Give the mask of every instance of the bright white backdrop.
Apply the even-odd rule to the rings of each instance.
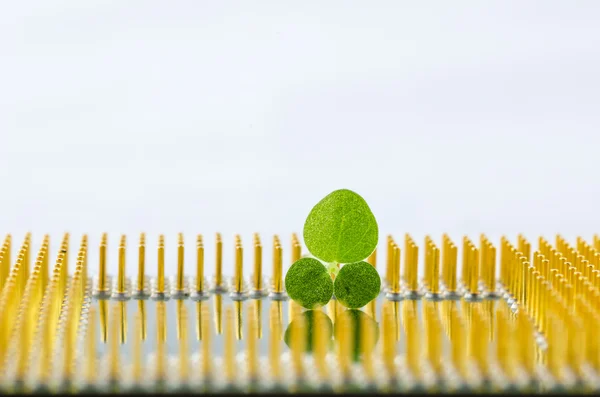
[[[127,232],[131,248],[141,230],[154,242],[159,232],[167,234],[168,256],[173,257],[176,232],[185,232],[190,249],[196,233],[204,233],[211,244],[215,230],[226,236],[226,259],[230,258],[233,232],[242,233],[246,243],[257,230],[267,239],[276,231],[287,240],[291,231],[300,232],[308,209],[327,193],[343,186],[364,195],[378,218],[382,234],[411,232],[420,240],[426,231],[437,237],[446,230],[458,240],[463,233],[485,232],[496,240],[503,232],[513,236],[517,232],[590,236],[599,229],[600,213],[597,208],[600,129],[600,1],[442,1],[438,2],[280,1],[96,1],[4,2],[0,9],[0,176],[1,189],[0,232],[12,232],[18,242],[29,229],[38,242],[44,232],[52,232],[55,242],[66,229],[78,240],[82,232],[88,232],[94,249],[103,230],[111,234],[110,270],[115,271],[118,234]],[[130,250],[128,268],[133,273],[136,252]]]

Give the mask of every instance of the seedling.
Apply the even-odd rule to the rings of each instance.
[[[378,227],[375,217],[364,199],[359,195],[349,190],[343,189],[332,192],[315,205],[307,217],[304,227],[303,236],[309,252],[316,258],[303,258],[295,262],[288,271],[285,278],[285,284],[289,297],[305,308],[313,309],[326,305],[333,296],[343,305],[349,308],[361,308],[377,297],[380,291],[381,281],[379,275],[373,266],[364,261],[376,248],[378,240]]]

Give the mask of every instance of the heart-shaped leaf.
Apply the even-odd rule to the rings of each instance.
[[[344,189],[334,191],[321,200],[311,211],[306,220],[303,233],[306,246],[313,255],[325,262],[348,263],[357,262],[366,259],[374,250],[378,241],[378,227],[375,217],[364,199],[359,195],[349,190]]]

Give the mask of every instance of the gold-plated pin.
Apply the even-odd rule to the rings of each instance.
[[[367,305],[366,309],[367,313],[374,319],[376,318],[376,311],[377,301],[378,300],[374,299]],[[377,250],[375,249],[372,254],[371,254],[367,260],[368,264],[369,262],[375,269],[377,266]]]
[[[364,371],[366,379],[368,383],[373,383],[375,378],[375,370],[373,358],[373,350],[376,342],[375,327],[369,320],[369,318],[365,316],[360,316],[360,326],[359,324],[360,333],[359,346],[360,350],[362,367]]]
[[[278,383],[281,379],[280,357],[281,347],[281,326],[282,328],[281,314],[277,306],[281,306],[281,302],[274,302],[271,306],[269,312],[270,325],[269,342],[269,354],[270,372],[274,381]],[[233,321],[233,313],[231,313],[232,319]],[[318,363],[316,363],[317,367]]]
[[[382,309],[382,323],[381,332],[383,360],[384,365],[389,377],[394,380],[396,376],[396,370],[394,361],[396,354],[396,342],[395,331],[396,325],[393,317],[392,308],[393,302],[384,302]],[[412,301],[404,301],[403,304],[412,303]]]
[[[136,332],[135,339],[140,339],[141,341],[145,341],[147,337],[146,318],[146,310],[145,306],[146,304],[144,300],[138,300],[138,306],[137,317],[139,317],[139,337],[137,333]]]
[[[258,339],[258,320],[256,316],[257,312],[257,308],[256,306],[259,301],[255,300],[248,305],[247,337],[247,347],[246,352],[247,356],[248,374],[251,382],[256,382],[258,375],[258,345],[257,347]]]
[[[395,250],[394,245],[395,245],[393,237],[389,234],[387,237],[387,249],[386,270],[386,274],[385,281],[389,288],[391,288],[394,272],[394,260]]]
[[[97,290],[99,295],[108,295],[110,290],[107,280],[106,268],[107,266],[107,251],[108,237],[107,233],[103,233],[102,235],[100,247],[99,252],[99,270],[98,283]]]
[[[238,340],[242,340],[243,338],[243,313],[242,308],[243,306],[242,301],[234,301],[235,316],[236,334],[236,339]]]
[[[313,319],[314,322],[312,331],[313,333],[312,337],[314,361],[320,381],[325,383],[329,378],[329,368],[326,361],[326,357],[329,344],[329,336],[327,332],[328,327],[326,315],[315,315]],[[323,313],[319,311],[314,313]]]
[[[158,266],[157,273],[157,281],[156,290],[157,294],[161,294],[161,295],[165,294],[165,248],[164,235],[160,234],[159,237],[158,249],[157,268]]]
[[[514,380],[516,364],[515,350],[513,349],[514,341],[512,329],[512,324],[509,320],[507,311],[507,307],[503,305],[499,305],[495,312],[496,322],[496,358],[502,370],[509,380],[510,381]]]
[[[442,343],[442,327],[438,315],[436,306],[438,303],[430,301],[423,302],[424,318],[424,334],[426,339],[425,342],[425,355],[433,371],[436,375],[440,375],[442,368],[442,352],[443,348]],[[407,343],[409,343],[407,337]]]
[[[177,259],[177,267],[176,290],[176,297],[182,297],[186,295],[185,288],[185,282],[184,259],[185,255],[184,254],[185,247],[184,246],[184,237],[182,232],[178,234]]]
[[[443,270],[442,270],[444,286],[445,288],[444,297],[448,299],[458,299],[460,296],[458,292],[457,277],[457,248],[453,243],[448,235],[446,233],[443,237],[442,250],[442,258],[443,262],[442,264]]]
[[[256,298],[260,298],[263,294],[263,286],[262,263],[262,247],[259,234],[255,232],[254,237],[254,269],[252,277],[253,280],[252,285],[251,297]]]
[[[11,264],[11,255],[12,237],[9,233],[5,238],[1,249],[0,250],[0,292],[4,288],[5,282],[8,277]]]
[[[303,361],[306,348],[307,325],[304,316],[300,315],[295,317],[293,322],[291,324],[291,330],[290,345],[292,364],[297,383],[301,382],[304,376],[304,365]]]
[[[296,233],[292,233],[292,245],[291,243],[292,250],[292,264],[294,263],[301,258],[301,245]]]
[[[419,322],[416,311],[414,302],[406,301],[402,303],[402,312],[406,338],[405,339],[405,345],[407,365],[413,377],[420,378],[421,350],[420,348],[422,343],[421,338],[421,333],[419,330]]]
[[[108,303],[104,300],[99,300],[98,303],[100,322],[101,336],[101,340],[103,343],[107,343],[108,337]]]
[[[120,241],[118,255],[118,275],[116,292],[118,296],[124,296],[126,293],[126,236],[122,234]]]
[[[188,316],[187,307],[181,299],[177,303],[182,305],[178,305],[179,323],[179,380],[184,386],[188,382],[190,375],[189,345],[188,334]]]
[[[227,306],[225,313],[225,329],[224,352],[224,373],[227,384],[233,384],[235,380],[236,375],[235,352],[236,343],[235,342],[234,314],[232,306]]]
[[[215,326],[215,331],[217,335],[221,335],[222,333],[222,299],[223,299],[221,294],[215,294],[214,297],[214,308],[215,312],[214,316]]]
[[[120,344],[125,344],[126,342],[127,330],[127,320],[126,307],[126,303],[121,301],[122,302],[118,302],[119,310],[119,336]]]
[[[283,287],[282,264],[282,248],[278,237],[274,235],[273,244],[273,281],[272,285],[271,298],[275,299],[283,297]]]
[[[139,295],[144,295],[145,279],[145,254],[146,250],[145,243],[146,245],[145,238],[145,233],[141,233],[140,236],[138,251],[138,264],[137,289],[136,293]]]
[[[404,270],[403,277],[406,284],[406,293],[408,298],[414,298],[418,297],[418,249],[415,245],[410,235],[407,232],[404,239]],[[417,250],[417,255],[415,255],[415,250]]]
[[[432,240],[430,236],[426,234],[424,241],[424,276],[422,282],[425,288],[429,289],[429,284],[431,280],[432,274],[431,250],[432,246]]]
[[[85,380],[88,385],[94,385],[96,381],[97,367],[96,360],[97,362],[96,345],[96,309],[91,305],[87,317],[87,328],[85,348],[85,355],[86,359],[85,364]]]
[[[400,276],[400,256],[401,254],[399,246],[392,242],[391,249],[392,254],[391,265],[391,270],[389,288],[386,294],[386,298],[390,300],[397,301],[402,299],[401,291]]]
[[[207,304],[202,304],[201,311],[202,309],[202,322],[201,326],[202,332],[202,355],[201,368],[202,378],[205,383],[210,382],[212,378],[212,351],[211,346],[212,336],[210,331],[209,320],[210,312]]]
[[[120,324],[119,302],[115,302],[111,308],[110,323],[109,352],[109,379],[113,382],[119,382],[121,373],[120,368],[120,360],[119,337],[119,322]]]
[[[155,371],[155,376],[154,378],[156,382],[161,382],[165,380],[166,376],[166,341],[167,336],[166,334],[167,330],[166,325],[166,309],[164,301],[156,301],[156,319],[157,329]]]
[[[429,264],[431,268],[430,273],[429,287],[429,291],[426,295],[426,298],[433,300],[440,300],[442,297],[440,291],[440,282],[439,278],[440,274],[440,258],[439,249],[430,241],[429,250]]]
[[[464,254],[468,256],[468,272],[469,276],[468,283],[468,289],[469,293],[465,295],[465,299],[472,300],[470,301],[482,299],[479,293],[479,250],[471,244],[469,244],[467,252]]]
[[[336,323],[336,336],[335,336],[337,344],[337,359],[340,370],[343,377],[346,381],[350,379],[351,375],[350,371],[352,362],[352,357],[355,340],[354,335],[354,325],[347,310],[339,313]]]
[[[222,237],[220,233],[216,233],[215,246],[215,280],[214,291],[221,292],[225,291],[225,288],[223,284],[222,263],[222,256],[223,248]]]
[[[205,255],[204,251],[203,236],[200,234],[198,234],[196,240],[196,272],[195,287],[191,294],[191,298],[195,300],[204,300],[209,298],[210,296],[205,290],[204,271]]]
[[[134,329],[134,334],[132,350],[132,357],[133,361],[132,376],[135,384],[139,385],[143,378],[144,369],[142,355],[142,341],[145,340],[145,333],[142,322],[142,317],[141,315],[142,311],[138,311],[135,316]],[[145,303],[141,299],[138,303]]]
[[[231,298],[239,300],[245,298],[244,291],[243,261],[243,249],[240,236],[236,234],[235,257],[235,264],[234,289],[231,294]]]

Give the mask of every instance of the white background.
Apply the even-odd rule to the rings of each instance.
[[[239,231],[247,244],[256,230],[268,241],[278,232],[287,244],[291,231],[302,232],[303,221],[313,204],[335,188],[351,188],[365,197],[379,221],[381,238],[392,232],[399,240],[407,230],[419,241],[426,232],[437,238],[446,230],[458,241],[464,233],[485,232],[494,239],[524,231],[533,241],[537,234],[591,237],[599,228],[598,193],[600,110],[600,1],[375,1],[82,1],[4,1],[0,9],[0,233],[12,232],[18,244],[26,231],[33,231],[36,243],[49,231],[56,245],[63,231],[70,231],[75,243],[84,231],[90,234],[93,271],[100,232],[110,232],[110,271],[116,272],[116,250],[120,232],[129,234],[128,272],[134,273],[137,234],[144,230],[153,246],[159,232],[167,234],[167,255],[174,261],[176,232],[185,232],[189,273],[192,265],[195,233],[204,233],[207,243],[208,267],[212,267],[213,232],[224,233],[227,272],[231,273],[232,235]],[[149,254],[149,273],[155,272],[155,253]]]

